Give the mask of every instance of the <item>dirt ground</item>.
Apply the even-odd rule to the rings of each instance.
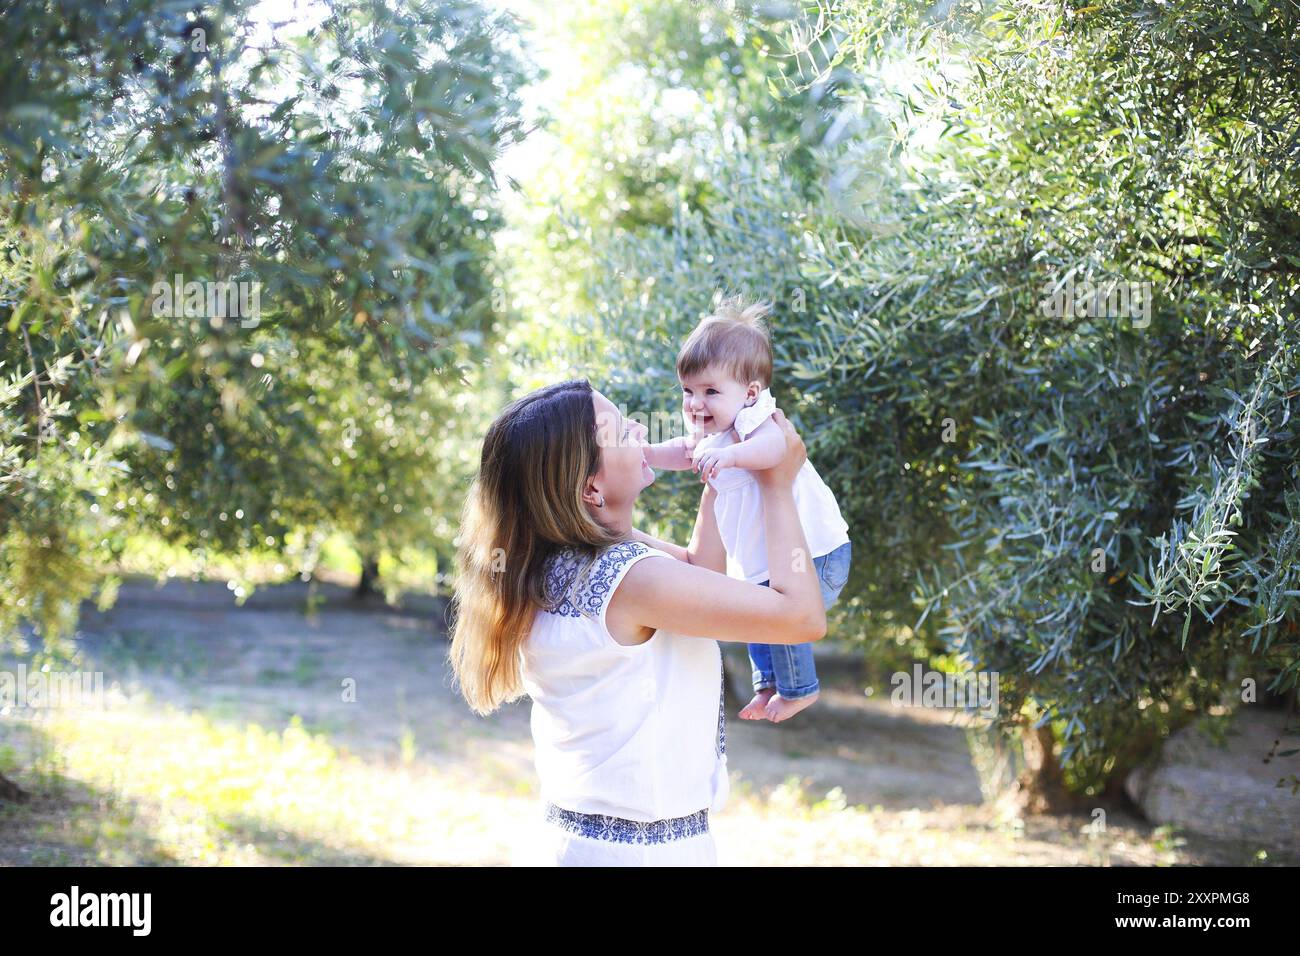
[[[526,698],[485,719],[474,715],[451,687],[441,601],[409,598],[400,609],[354,601],[343,586],[319,585],[317,606],[308,613],[306,584],[261,589],[241,608],[221,583],[172,582],[159,589],[149,582],[127,583],[111,612],[86,611],[78,638],[86,669],[104,672],[109,706],[66,713],[19,711],[0,717],[0,768],[33,795],[27,804],[0,806],[0,864],[190,863],[509,864],[533,838],[539,814]],[[783,725],[739,720],[728,706],[727,737],[733,796],[713,821],[721,863],[735,865],[1141,865],[1295,863],[1270,849],[1151,827],[1119,808],[1108,808],[1100,831],[1091,816],[1023,818],[984,801],[965,733],[948,712],[892,707],[885,688],[866,695],[859,660],[829,639],[817,646],[823,694],[818,704]]]

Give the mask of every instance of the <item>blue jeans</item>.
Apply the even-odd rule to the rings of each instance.
[[[774,687],[782,698],[789,700],[808,696],[819,691],[811,642],[798,644],[749,644],[748,649],[753,671],[753,685],[755,690]],[[847,581],[851,556],[851,545],[847,542],[830,553],[815,558],[813,562],[821,587],[824,605],[828,609],[834,604]],[[763,581],[761,586],[769,586],[770,581]]]

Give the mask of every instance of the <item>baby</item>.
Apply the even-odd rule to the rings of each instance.
[[[751,471],[772,467],[784,456],[785,444],[781,428],[770,418],[777,407],[770,391],[773,359],[764,319],[767,306],[728,297],[693,330],[678,354],[676,365],[689,435],[646,447],[646,459],[652,467],[674,470],[694,469],[716,489],[715,512],[720,535],[727,552],[727,574],[763,585],[769,584],[761,492]],[[811,643],[788,645],[748,644],[755,696],[740,712],[740,718],[784,721],[813,703],[820,694]],[[805,461],[792,490],[827,609],[834,603],[847,580],[851,551],[846,525],[834,497],[809,460]]]

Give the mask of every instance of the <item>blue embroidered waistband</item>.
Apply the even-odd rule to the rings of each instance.
[[[708,808],[685,816],[653,821],[638,821],[607,815],[582,813],[561,808],[551,803],[547,803],[545,820],[569,831],[589,838],[629,844],[656,844],[700,835],[708,832]]]

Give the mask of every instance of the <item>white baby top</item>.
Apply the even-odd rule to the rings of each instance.
[[[566,810],[648,821],[686,816],[705,808],[715,811],[724,806],[729,790],[726,762],[722,659],[716,640],[658,631],[643,645],[619,645],[606,628],[606,612],[613,593],[631,566],[646,558],[676,559],[639,542],[627,541],[603,549],[593,558],[566,548],[551,556],[545,565],[547,608],[539,610],[521,652],[523,684],[532,701],[531,726],[542,798]]]
[[[727,575],[758,583],[769,580],[763,517],[761,489],[750,470],[728,467],[709,483],[716,489],[715,513],[721,538],[727,550]],[[808,459],[794,480],[793,492],[798,514],[810,551],[809,560],[829,553],[848,541],[848,529],[833,495]],[[769,389],[763,389],[754,405],[741,409],[732,427],[744,441],[777,407]],[[696,445],[697,449],[726,446],[735,442],[728,431],[707,436]]]

